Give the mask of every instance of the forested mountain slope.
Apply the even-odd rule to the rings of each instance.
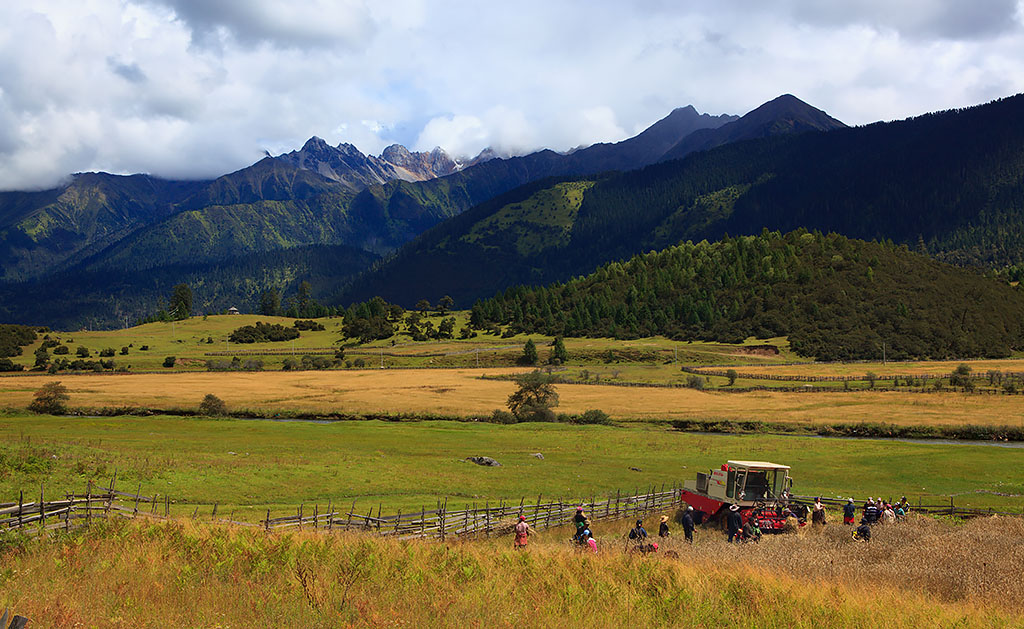
[[[726,234],[759,234],[763,228],[784,231],[805,228],[865,239],[891,239],[950,262],[990,267],[1024,262],[1024,97],[1016,96],[977,107],[925,115],[903,121],[739,142],[627,173],[573,179],[583,196],[560,194],[556,188],[569,183],[562,180],[509,192],[502,207],[493,200],[425,233],[350,287],[339,299],[360,301],[377,294],[403,304],[448,294],[464,305],[516,283],[543,284],[589,273],[601,263],[671,246],[683,240],[717,239]],[[534,228],[551,220],[559,223],[558,231]],[[530,247],[520,246],[525,232],[535,231]]]
[[[542,288],[516,287],[473,305],[471,322],[479,328],[494,324],[511,326],[514,330],[554,335],[632,338],[659,334],[671,337],[737,342],[749,337],[787,336],[797,353],[826,360],[879,358],[883,342],[891,359],[928,358],[1004,357],[1024,346],[1024,291],[909,251],[904,247],[800,230],[783,235],[776,231],[713,242],[688,243],[603,266],[586,277]]]

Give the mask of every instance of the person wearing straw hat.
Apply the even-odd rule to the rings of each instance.
[[[729,506],[729,511],[727,518],[728,542],[732,543],[735,537],[737,539],[742,528],[742,518],[740,512],[740,508],[736,503]]]
[[[670,534],[668,523],[669,519],[667,515],[662,515],[660,520],[659,531],[659,536],[666,539]]]
[[[519,520],[514,527],[514,548],[518,550],[526,547],[528,542],[528,536],[533,532],[527,520],[525,515],[520,515]]]

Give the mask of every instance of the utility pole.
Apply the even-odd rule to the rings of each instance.
[[[383,351],[383,344],[380,349],[380,368],[384,370]]]
[[[883,357],[883,365],[887,364],[886,363],[886,343],[884,342],[882,343]]]

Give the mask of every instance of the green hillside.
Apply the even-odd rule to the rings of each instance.
[[[24,280],[75,264],[85,257],[117,242],[135,230],[152,223],[172,213],[174,205],[192,194],[207,182],[178,182],[163,180],[143,175],[119,176],[102,173],[86,173],[77,176],[64,188],[39,192],[8,192],[0,194],[0,275],[0,281]]]
[[[481,328],[500,323],[519,331],[552,335],[633,338],[662,334],[670,337],[738,342],[752,335],[760,338],[787,335],[795,352],[827,361],[877,357],[884,342],[892,359],[925,358],[1003,357],[1024,346],[1024,294],[1020,290],[914,253],[890,243],[863,242],[832,233],[826,236],[801,230],[784,235],[766,231],[762,235],[728,238],[718,242],[688,243],[603,266],[590,276],[542,288],[515,287],[473,305],[471,322]]]

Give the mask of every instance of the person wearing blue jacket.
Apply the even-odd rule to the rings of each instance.
[[[843,510],[844,514],[844,525],[852,525],[855,523],[856,507],[853,497],[850,497],[845,505]]]

